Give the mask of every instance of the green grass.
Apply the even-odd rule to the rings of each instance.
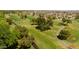
[[[73,21],[73,22],[70,26],[72,27],[72,31],[71,31],[74,36],[76,37],[76,41],[73,42],[73,43],[69,41],[65,40],[63,41],[59,40],[56,36],[57,36],[58,32],[63,26],[58,24],[61,22],[59,20],[55,20],[54,22],[54,26],[50,28],[52,29],[50,30],[49,30],[42,32],[36,29],[35,29],[33,25],[31,25],[30,20],[26,19],[27,20],[21,20],[19,24],[22,26],[24,26],[29,30],[30,34],[34,36],[35,38],[35,42],[38,46],[40,48],[48,48],[46,49],[53,48],[69,48],[67,46],[71,45],[72,44],[77,44],[78,46],[79,42],[79,23],[77,21]],[[65,42],[67,44],[65,45],[64,45]],[[63,43],[63,42],[64,42],[64,43]]]
[[[28,23],[30,22],[26,20],[25,21],[21,21],[21,25],[24,26],[26,26],[30,33],[31,34],[35,37],[36,44],[41,48],[60,48],[60,46],[61,45],[57,44],[59,42],[55,42],[57,41],[55,40],[51,37],[47,35],[44,33],[43,33],[36,29]],[[62,47],[61,46],[61,48],[62,48]]]

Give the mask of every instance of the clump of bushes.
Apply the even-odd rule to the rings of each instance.
[[[30,48],[31,47],[34,40],[34,37],[29,34],[29,32],[26,27],[22,27],[22,26],[16,24],[14,28],[14,29],[11,30],[10,28],[11,28],[10,24],[6,23],[8,22],[4,20],[0,20],[0,48],[11,49],[16,49],[14,48],[18,49],[16,48],[23,49]],[[10,22],[10,21],[9,20],[9,22]]]
[[[33,42],[34,38],[34,36],[33,38],[30,34],[29,36],[28,30],[24,27],[19,26],[17,27],[16,28],[16,33],[17,31],[16,35],[18,39],[17,41],[18,43],[17,48],[24,48],[22,49],[26,48],[30,48]],[[17,35],[17,33],[18,33],[18,34]]]
[[[13,48],[11,47],[15,48],[16,44],[16,39],[15,34],[14,36],[10,30],[10,26],[7,24],[8,23],[3,20],[1,21],[0,22],[0,44],[1,42],[0,46],[2,46],[2,48]],[[15,46],[14,47],[14,45],[15,45]]]

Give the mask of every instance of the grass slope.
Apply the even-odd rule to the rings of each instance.
[[[58,31],[64,26],[62,26],[57,23],[61,22],[57,20],[53,22],[55,22],[55,23],[51,30],[49,30],[42,32],[34,28],[34,26],[30,25],[30,20],[26,19],[27,20],[21,20],[19,24],[22,26],[24,26],[29,30],[30,34],[32,34],[35,38],[35,42],[38,46],[40,48],[48,48],[46,49],[51,48],[71,48],[69,47],[74,48],[79,48],[78,46],[79,42],[78,38],[79,40],[79,23],[77,21],[73,21],[73,23],[69,25],[73,28],[72,33],[73,35],[74,33],[74,37],[75,36],[77,40],[74,42],[73,43],[69,41],[65,40],[63,40],[63,41],[58,39],[56,36],[58,33]]]
[[[53,40],[53,38],[49,36],[44,33],[43,33],[36,29],[32,26],[31,26],[29,21],[27,20],[22,21],[24,20],[22,20],[20,25],[27,27],[28,31],[29,29],[30,34],[32,34],[35,38],[36,43],[39,47],[40,48],[61,48],[59,47],[63,48],[58,44],[59,43],[55,41],[57,40]]]

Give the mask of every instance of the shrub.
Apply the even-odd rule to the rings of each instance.
[[[50,19],[46,19],[42,16],[39,16],[36,21],[37,25],[37,27],[36,28],[42,31],[44,31],[50,29],[53,24],[53,21]]]
[[[17,48],[23,49],[30,48],[32,44],[33,40],[34,39],[30,36],[28,31],[27,28],[19,26],[16,26],[15,32],[16,38],[17,36],[17,41],[18,43]]]
[[[68,23],[72,23],[71,19],[63,18],[62,19],[62,24],[64,25],[68,25]]]
[[[8,23],[3,20],[1,21],[0,22],[0,41],[1,45],[5,45],[6,47],[5,48],[11,48],[9,47],[14,48],[16,47],[14,46],[16,43],[16,39],[15,35],[12,34],[10,30],[10,26],[7,24]],[[3,48],[5,47],[1,47]]]
[[[67,29],[63,29],[63,31],[62,29],[57,37],[62,40],[64,40],[68,39],[71,35],[70,31]]]

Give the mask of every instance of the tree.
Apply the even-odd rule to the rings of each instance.
[[[7,22],[5,20],[0,21],[0,42],[1,44],[0,44],[1,47],[3,45],[3,47],[2,48],[15,48],[16,45],[15,44],[16,44],[16,38],[15,35],[12,34],[10,30],[10,27],[9,24],[7,24]],[[15,45],[15,46],[14,45]],[[4,47],[5,46],[5,47]]]
[[[34,38],[31,36],[30,35],[26,27],[23,27],[16,24],[14,29],[12,30],[10,30],[10,25],[4,20],[0,20],[0,48],[12,49],[17,48],[25,48],[23,49],[28,48],[30,48],[33,42]]]
[[[23,49],[30,48],[32,44],[32,38],[31,40],[30,36],[26,37],[24,36],[22,39],[18,40],[18,48]]]
[[[8,18],[7,17],[6,21],[6,23],[7,21],[10,26],[13,22],[11,21],[13,20]]]
[[[17,48],[22,49],[30,48],[32,44],[33,40],[33,37],[30,36],[28,31],[27,28],[19,26],[16,26],[15,32],[15,36],[16,35],[18,39],[17,40],[18,43]]]
[[[70,29],[65,28],[63,29],[62,29],[57,37],[59,38],[57,39],[63,40],[67,40],[71,35],[70,31],[68,30]]]
[[[69,25],[67,24],[72,23],[71,19],[68,19],[64,17],[63,19],[62,17],[62,24],[65,25]]]
[[[42,16],[39,16],[36,21],[37,25],[37,27],[36,28],[42,31],[44,31],[50,29],[50,28],[53,24],[53,21],[50,19],[46,19]]]

